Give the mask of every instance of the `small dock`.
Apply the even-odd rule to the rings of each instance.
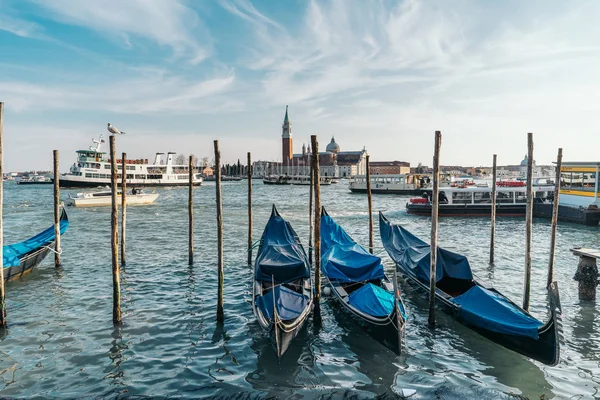
[[[600,250],[596,249],[577,247],[570,249],[573,254],[580,257],[577,270],[573,279],[579,283],[579,300],[595,300],[596,296],[596,288],[599,282],[599,275],[596,260],[600,258]]]

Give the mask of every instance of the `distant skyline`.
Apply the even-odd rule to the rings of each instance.
[[[4,129],[5,171],[51,169],[53,148],[61,151],[61,170],[65,172],[75,160],[74,150],[89,147],[92,138],[105,134],[108,121],[128,134],[117,138],[119,153],[125,151],[132,158],[153,158],[154,153],[171,151],[213,159],[213,139],[220,139],[223,163],[243,162],[250,150],[254,160],[281,160],[281,126],[287,104],[293,128],[294,153],[316,133],[323,150],[333,134],[342,151],[367,149],[373,160],[397,160],[432,165],[434,130],[442,130],[442,165],[488,166],[496,152],[499,165],[519,164],[527,150],[527,132],[534,132],[536,163],[549,164],[555,160],[558,147],[564,148],[564,161],[599,161],[600,55],[600,1],[431,1],[341,0],[322,1],[176,0],[0,0],[0,101],[5,102]]]

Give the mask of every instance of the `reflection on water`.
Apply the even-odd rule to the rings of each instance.
[[[269,341],[255,321],[251,305],[252,270],[246,264],[247,217],[245,181],[223,184],[225,243],[225,323],[216,324],[216,244],[214,184],[207,183],[196,191],[195,262],[191,267],[187,261],[187,191],[183,189],[157,189],[161,197],[151,206],[128,208],[128,265],[121,270],[123,327],[112,327],[112,274],[110,254],[110,208],[69,209],[70,227],[63,239],[62,268],[55,269],[51,255],[37,270],[20,280],[6,284],[9,328],[0,339],[0,392],[3,397],[52,397],[179,396],[190,398],[216,396],[244,398],[371,397],[394,398],[403,388],[418,390],[412,399],[510,398],[515,395],[531,398],[594,398],[600,388],[600,320],[595,302],[579,303],[574,275],[578,260],[567,249],[576,245],[594,247],[600,242],[600,229],[560,224],[557,240],[556,273],[561,295],[564,342],[558,367],[545,367],[486,340],[439,311],[435,330],[427,329],[427,298],[400,278],[399,284],[409,314],[404,352],[399,357],[359,325],[330,298],[322,298],[322,326],[315,325],[312,317],[280,362]],[[438,229],[440,244],[468,256],[475,274],[517,302],[522,299],[525,226],[520,218],[497,219],[495,265],[489,265],[489,221],[484,218],[442,218]],[[52,188],[5,185],[5,242],[21,241],[53,223]],[[254,238],[259,238],[274,202],[305,244],[308,237],[308,187],[269,187],[256,180],[254,187]],[[328,211],[359,244],[368,242],[368,218],[365,195],[350,194],[344,184],[322,188],[322,201]],[[531,313],[542,320],[548,317],[545,286],[550,223],[535,220]],[[374,207],[425,239],[430,233],[430,219],[408,216],[404,211],[407,198],[398,196],[374,196]],[[381,247],[376,229],[376,250],[383,258],[387,271],[391,276],[393,265]]]

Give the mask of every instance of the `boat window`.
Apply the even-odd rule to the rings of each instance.
[[[146,179],[146,175],[142,174],[136,174],[135,177],[135,179]]]
[[[498,192],[497,195],[497,203],[513,203],[513,192]]]
[[[111,168],[110,164],[105,164],[104,167],[104,169],[110,169]]]
[[[515,192],[515,203],[526,203],[527,201],[527,196],[526,192]]]
[[[472,203],[472,192],[464,192],[456,191],[452,193],[452,203],[455,204],[468,204]]]
[[[474,192],[474,203],[491,203],[491,193],[487,191],[483,192]]]

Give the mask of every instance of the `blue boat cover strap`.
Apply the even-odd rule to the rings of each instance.
[[[322,264],[321,268],[324,275],[330,280],[344,283],[353,282],[363,282],[384,278],[384,272],[380,257],[374,256],[361,246],[354,242],[340,226],[329,216],[324,214],[321,218],[321,238]]]
[[[275,286],[275,296],[278,316],[284,321],[294,320],[299,317],[301,313],[305,310],[308,304],[309,300],[308,296],[300,294],[284,286]],[[268,320],[272,320],[273,316],[273,290],[270,290],[262,296],[257,296],[255,300],[256,301],[256,305]]]
[[[414,274],[420,281],[428,284],[430,280],[430,246],[426,243],[399,225],[392,225],[386,220],[380,224],[381,239],[389,255],[396,263]],[[436,283],[445,277],[459,279],[472,280],[473,276],[471,270],[468,260],[465,256],[437,247],[436,276]]]
[[[388,316],[393,312],[394,304],[394,298],[393,294],[374,284],[369,283],[364,285],[360,288],[352,292],[349,296],[349,304],[365,314],[377,317],[383,317]]]
[[[290,224],[287,222],[274,210],[268,222],[265,227],[255,263],[255,280],[271,282],[273,278],[276,283],[283,283],[305,278],[310,278],[310,274],[308,258],[302,246],[297,242],[295,233]]]
[[[44,246],[47,246],[55,240],[54,226],[51,227],[28,239],[22,242],[3,246],[3,268],[18,266],[20,265],[20,259],[28,253]],[[68,229],[69,221],[66,219],[60,219],[60,233],[61,235]]]
[[[543,324],[542,322],[525,313],[498,293],[479,286],[474,286],[461,295],[450,300],[459,306],[458,317],[463,319],[466,323],[500,333],[530,337],[538,340],[538,330]]]

